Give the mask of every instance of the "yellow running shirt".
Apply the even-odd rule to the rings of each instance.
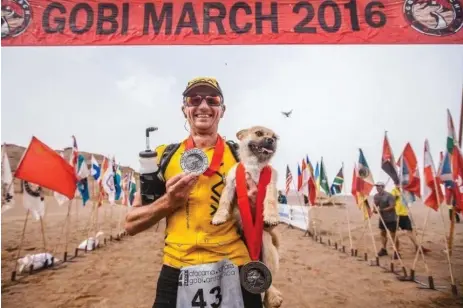
[[[403,204],[400,191],[401,190],[396,187],[394,187],[391,192],[391,193],[395,198],[395,207],[396,215],[401,216],[408,216],[408,211],[407,207]]]
[[[237,232],[233,219],[219,226],[212,225],[211,220],[218,206],[221,193],[224,187],[222,176],[215,174],[209,178],[201,174],[197,183],[191,192],[187,206],[183,207],[167,217],[167,224],[165,232],[165,242],[163,264],[173,267],[178,268],[186,266],[217,262],[223,259],[227,258],[238,266],[251,262],[247,248]],[[166,181],[174,176],[183,172],[180,163],[180,159],[185,150],[185,146],[183,142],[172,156],[165,171],[164,176]],[[237,163],[228,145],[226,143],[224,149],[223,163],[218,171],[225,179],[227,172]],[[214,146],[203,149],[210,162],[214,151]],[[156,149],[159,159],[166,146],[163,145]]]

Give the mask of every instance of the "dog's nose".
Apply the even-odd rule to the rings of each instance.
[[[266,138],[266,143],[269,144],[273,144],[274,143],[274,139],[272,138]]]

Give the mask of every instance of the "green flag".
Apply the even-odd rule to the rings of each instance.
[[[323,158],[321,158],[320,169],[320,188],[329,196],[331,195],[330,191],[327,177],[326,173],[326,169],[324,165]]]
[[[457,144],[457,140],[454,126],[452,117],[450,113],[449,109],[447,109],[447,123],[448,129],[447,142],[446,146],[449,153],[452,154],[453,150],[455,144]]]

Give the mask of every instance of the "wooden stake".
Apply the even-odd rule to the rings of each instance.
[[[453,274],[452,266],[450,256],[449,249],[449,244],[447,240],[445,225],[444,218],[442,214],[442,210],[441,212],[442,224],[444,232],[443,234],[445,246],[447,248],[446,251],[445,249],[448,262],[451,281],[451,285],[453,294],[456,295],[456,289],[455,280]],[[437,203],[440,209],[441,201],[437,192],[437,184],[435,179],[434,182],[434,187],[436,194]]]
[[[17,254],[15,259],[15,263],[14,270],[12,273],[11,279],[13,282],[16,278],[16,273],[18,261],[20,257],[20,254],[21,250],[24,240],[26,227],[27,225],[28,219],[30,212],[29,208],[26,213],[26,215],[22,231],[20,241],[18,248]]]

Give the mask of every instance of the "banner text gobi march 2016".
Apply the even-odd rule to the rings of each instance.
[[[81,2],[71,6],[67,3],[53,2],[47,5],[43,12],[42,19],[42,27],[46,33],[64,33],[68,30],[75,34],[83,34],[93,30],[96,35],[112,35],[118,32],[122,35],[128,35],[128,29],[145,35],[161,34],[170,35],[181,35],[183,30],[191,31],[195,35],[207,34],[226,35],[230,33],[243,34],[249,33],[256,34],[274,34],[291,32],[302,34],[316,33],[320,29],[328,33],[335,33],[341,28],[343,22],[349,23],[352,31],[359,31],[368,28],[379,28],[384,27],[387,21],[383,3],[379,1],[368,2],[364,7],[360,7],[357,0],[351,0],[347,3],[341,4],[331,0],[324,1],[299,1],[294,3],[262,2],[256,2],[252,4],[245,2],[204,2],[200,3],[188,2],[181,3],[173,2],[151,3],[121,3],[99,2],[98,4]],[[364,20],[365,24],[359,21]]]

